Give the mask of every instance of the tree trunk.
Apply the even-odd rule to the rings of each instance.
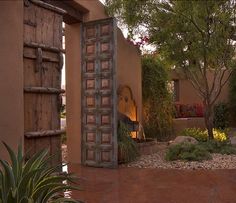
[[[210,139],[214,139],[213,132],[213,109],[212,105],[207,104],[203,105],[205,106],[205,113],[204,120],[205,118],[205,123],[208,133],[208,138]]]

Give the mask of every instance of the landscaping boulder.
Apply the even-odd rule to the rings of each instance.
[[[171,146],[176,145],[182,143],[197,144],[198,142],[195,138],[188,136],[177,136],[174,140],[170,142],[170,144]]]
[[[228,138],[230,139],[230,143],[233,145],[236,145],[236,136]]]

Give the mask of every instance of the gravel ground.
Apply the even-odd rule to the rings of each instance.
[[[126,167],[145,168],[149,168],[170,169],[188,169],[192,170],[203,169],[209,170],[210,169],[236,169],[236,155],[230,155],[212,154],[212,160],[209,160],[201,162],[191,161],[193,162],[177,161],[173,161],[171,162],[165,161],[164,156],[167,148],[167,144],[163,143],[164,144],[159,144],[159,150],[158,152],[151,155],[145,155],[141,156],[138,160],[127,164],[120,165],[120,167]],[[64,143],[62,146],[62,158],[64,163],[67,162],[67,147]]]
[[[138,160],[130,163],[121,165],[121,167],[125,167],[146,168],[150,168],[171,169],[188,169],[192,170],[201,169],[236,169],[236,155],[230,155],[212,154],[212,159],[210,160],[200,162],[194,161],[190,162],[182,161],[172,161],[170,162],[165,160],[164,157],[165,153],[167,149],[167,145],[162,145],[160,148],[159,152],[155,153],[151,155],[145,155],[141,156]]]

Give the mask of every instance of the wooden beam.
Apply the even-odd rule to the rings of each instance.
[[[29,42],[24,42],[24,46],[27,47],[36,48],[40,48],[44,50],[55,52],[60,53],[60,52],[65,53],[65,50],[64,49],[56,48],[58,47],[48,46],[44,44],[40,44],[33,42],[27,43]]]
[[[29,1],[34,4],[46,9],[53,11],[60,14],[65,15],[66,13],[66,11],[59,7],[54,6],[56,5],[49,4],[39,0],[25,0],[25,2]],[[27,4],[26,2],[25,4]]]
[[[43,1],[47,2],[47,3],[60,8],[66,11],[66,12],[63,16],[63,21],[68,24],[71,24],[78,23],[83,21],[83,14],[78,8],[74,8],[76,7],[70,5],[70,1],[69,0],[65,1],[46,0]]]
[[[29,132],[24,133],[24,136],[27,138],[31,138],[44,137],[53,136],[60,135],[66,132],[66,130],[64,129],[60,129],[62,130],[47,130],[43,131]]]
[[[37,93],[42,94],[40,93],[51,94],[61,94],[65,93],[65,90],[61,89],[54,88],[44,87],[24,87],[24,92],[27,93]]]

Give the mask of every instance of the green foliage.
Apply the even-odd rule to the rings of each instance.
[[[139,156],[139,152],[137,147],[137,143],[131,138],[130,132],[127,127],[124,123],[120,121],[118,125],[118,157],[120,163],[127,163],[133,161]]]
[[[69,198],[64,198],[61,192],[69,191],[73,189],[78,189],[78,188],[67,184],[62,182],[64,181],[69,182],[73,181],[73,177],[68,174],[57,174],[58,167],[51,167],[47,165],[50,159],[46,158],[48,152],[47,150],[43,150],[37,153],[30,159],[26,162],[24,162],[24,157],[22,153],[22,148],[23,147],[19,146],[17,155],[9,146],[4,143],[5,146],[9,154],[11,160],[11,164],[4,160],[0,160],[1,167],[0,170],[0,203],[50,203],[75,202],[79,202]]]
[[[166,155],[166,160],[171,161],[178,160],[195,161],[199,161],[206,160],[211,158],[210,154],[205,148],[200,145],[196,145],[187,143],[182,143],[184,144],[178,144],[170,147],[167,152]]]
[[[195,144],[183,143],[171,146],[168,150],[165,157],[168,161],[180,160],[193,161],[201,161],[209,159],[211,159],[211,153],[230,154],[236,154],[236,148],[229,143],[227,142],[220,142],[216,140],[209,140],[205,142],[200,142],[197,144]]]
[[[163,139],[166,136],[171,134],[172,132],[173,104],[171,95],[169,92],[167,87],[169,78],[168,74],[168,70],[165,64],[163,64],[160,60],[156,59],[151,56],[146,56],[142,58],[142,83],[143,101],[143,105],[144,117],[143,117],[145,133],[147,137],[155,137],[159,139]]]
[[[228,127],[229,123],[229,114],[228,105],[225,103],[220,103],[214,106],[214,122],[213,120],[214,126],[215,128],[223,130]]]
[[[61,117],[62,118],[66,118],[66,106],[63,104],[62,103],[60,111]]]
[[[209,140],[209,138],[207,130],[202,130],[198,128],[185,128],[181,133],[182,136],[190,136],[201,142],[205,142],[205,141]],[[213,129],[213,136],[214,140],[221,142],[223,142],[227,140],[228,138],[227,133],[223,131],[218,129]]]
[[[209,141],[201,143],[199,144],[202,146],[209,152],[212,153],[229,154],[236,154],[236,148],[226,141],[222,142],[220,142],[216,140],[209,140]]]
[[[181,74],[186,76],[201,97],[204,104],[206,114],[205,118],[210,138],[213,138],[212,132],[213,124],[213,113],[212,108],[230,76],[227,72],[231,73],[232,69],[236,68],[235,48],[236,48],[234,39],[235,31],[235,14],[236,2],[227,0],[217,1],[174,1],[132,0],[106,0],[109,13],[121,19],[123,23],[127,24],[132,34],[138,33],[142,37],[147,35],[150,39],[150,43],[156,46],[159,55]],[[210,73],[214,76],[210,79],[208,73]]]
[[[230,120],[232,120],[235,124],[236,120],[236,71],[234,70],[230,79],[229,88],[230,86],[229,97],[229,106],[230,116]]]

